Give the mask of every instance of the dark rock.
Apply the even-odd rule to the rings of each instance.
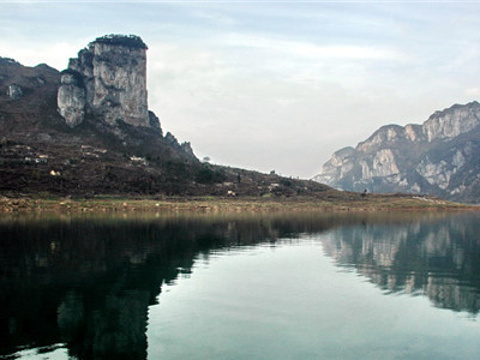
[[[159,118],[157,117],[153,111],[149,111],[148,113],[149,117],[149,126],[153,129],[158,131],[159,136],[163,136],[163,135]]]

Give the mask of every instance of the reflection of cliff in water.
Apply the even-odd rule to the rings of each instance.
[[[179,276],[188,276],[197,258],[207,259],[212,251],[228,247],[256,245],[262,242],[275,243],[277,239],[298,237],[307,234],[320,233],[338,226],[349,225],[331,231],[332,239],[325,242],[325,250],[343,264],[353,264],[384,288],[413,292],[426,288],[432,298],[447,308],[477,310],[476,293],[457,289],[462,281],[476,281],[478,266],[475,261],[479,253],[472,229],[456,221],[436,224],[433,233],[425,226],[412,221],[412,216],[400,219],[386,215],[380,218],[368,214],[339,216],[334,214],[299,216],[224,218],[180,218],[84,219],[64,220],[0,221],[0,355],[13,354],[23,348],[50,350],[55,345],[65,343],[71,356],[81,359],[145,359],[147,355],[146,329],[148,324],[148,307],[156,302],[163,283],[172,283]],[[449,277],[434,276],[434,269],[446,266],[456,271]],[[389,225],[398,223],[408,225],[393,227]],[[372,225],[386,223],[390,226]]]
[[[420,294],[425,295],[438,307],[478,314],[480,307],[480,254],[479,217],[475,215],[463,215],[449,218],[434,222],[419,222],[394,226],[365,225],[336,229],[324,241],[325,252],[336,260],[339,266],[354,267],[357,271],[388,292],[401,292],[415,295]]]
[[[252,245],[266,241],[275,242],[277,238],[294,236],[300,233],[320,232],[344,220],[328,217],[296,219],[289,218],[199,219],[127,219],[44,221],[17,221],[0,223],[0,350],[0,354],[12,354],[22,348],[44,348],[66,342],[70,355],[81,359],[106,358],[145,359],[147,352],[146,334],[148,306],[155,303],[163,283],[171,282],[183,273],[189,273],[197,256],[208,257],[208,253],[214,249],[232,246]],[[361,220],[353,219],[354,224]]]

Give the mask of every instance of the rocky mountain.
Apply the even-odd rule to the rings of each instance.
[[[151,127],[148,111],[146,81],[146,44],[138,37],[132,36],[128,37],[108,36],[99,38],[78,53],[78,57],[70,60],[67,70],[63,71],[57,100],[59,111],[70,127],[74,127],[83,122],[86,113],[102,118],[106,124],[113,126],[119,121],[135,126]]]
[[[196,158],[188,141],[180,144],[171,132],[164,134],[157,116],[149,110],[146,83],[146,45],[139,36],[107,35],[96,39],[79,52],[77,58],[70,59],[67,70],[60,72],[44,64],[29,68],[9,58],[0,58],[0,194],[17,193],[31,194],[36,193],[74,195],[116,194],[181,195],[223,195],[227,194],[260,195],[271,193],[278,195],[293,195],[306,192],[325,191],[328,187],[309,181],[301,181],[202,163]]]
[[[381,127],[366,140],[353,147],[344,148],[334,153],[329,161],[324,164],[321,173],[313,178],[314,180],[344,190],[376,192],[376,193],[399,192],[430,194],[451,200],[472,203],[480,203],[480,110],[480,104],[476,101],[463,105],[456,105],[433,114],[421,125],[410,124],[405,126],[389,125]]]

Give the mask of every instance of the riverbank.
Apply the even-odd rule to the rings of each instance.
[[[455,203],[432,197],[397,194],[392,195],[344,193],[340,197],[336,191],[330,194],[326,193],[321,198],[307,197],[284,198],[280,197],[245,197],[239,198],[217,197],[194,197],[190,198],[174,197],[149,198],[145,197],[116,197],[100,196],[88,199],[67,197],[36,197],[32,196],[14,197],[0,196],[0,212],[142,212],[188,212],[213,213],[236,212],[276,212],[287,211],[292,212],[315,211],[392,211],[401,210],[424,211],[441,211],[450,210],[455,211],[480,210],[478,206]]]

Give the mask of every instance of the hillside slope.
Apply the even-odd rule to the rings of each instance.
[[[391,125],[381,127],[366,140],[355,147],[344,148],[334,153],[329,161],[323,165],[321,173],[313,178],[314,180],[344,190],[376,192],[376,193],[399,192],[429,194],[451,200],[469,203],[480,203],[480,105],[477,101],[463,105],[456,105],[433,114],[421,125],[410,124],[405,126]]]
[[[44,64],[28,68],[9,58],[0,58],[0,194],[53,194],[91,196],[98,194],[129,195],[240,195],[257,196],[266,195],[291,196],[321,192],[331,188],[315,182],[290,179],[244,170],[201,163],[195,156],[189,143],[180,144],[170,132],[164,134],[157,116],[147,108],[148,104],[146,84],[146,46],[141,39],[135,36],[111,35],[98,38],[78,53],[78,57],[70,60],[68,68],[60,72]]]

